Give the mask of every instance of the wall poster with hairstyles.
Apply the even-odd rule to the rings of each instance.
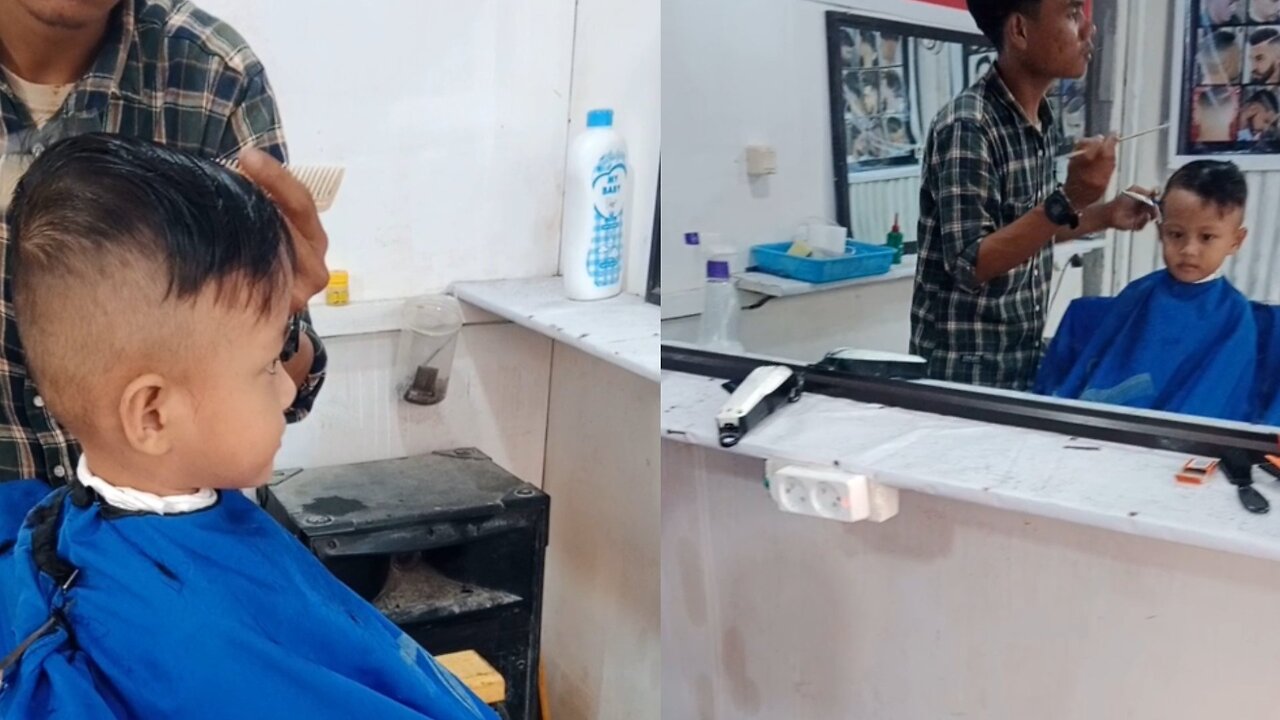
[[[1229,157],[1245,170],[1280,170],[1280,0],[1178,0],[1178,27],[1182,42],[1174,44],[1180,54],[1174,75],[1171,164],[1180,165],[1189,160],[1211,156]]]

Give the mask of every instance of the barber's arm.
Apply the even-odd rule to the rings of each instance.
[[[1105,192],[1115,171],[1117,138],[1111,136],[1106,138],[1091,138],[1080,141],[1076,149],[1083,152],[1069,161],[1067,179],[1062,188],[1073,208],[1086,208],[1080,215],[1080,225],[1073,229],[1053,222],[1042,204],[1014,222],[987,236],[980,244],[975,271],[977,282],[983,284],[1014,269],[1035,255],[1047,244],[1055,240],[1063,241],[1115,226],[1116,221],[1128,220],[1132,210],[1127,203],[1137,206],[1137,202],[1127,198],[1115,203],[1097,204]]]

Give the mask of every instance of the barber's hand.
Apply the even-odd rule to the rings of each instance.
[[[1125,194],[1120,194],[1108,203],[1106,216],[1109,227],[1120,230],[1131,231],[1139,231],[1145,228],[1148,223],[1154,220],[1158,220],[1158,210],[1152,206],[1134,199]],[[1144,188],[1139,186],[1130,187],[1128,192],[1154,199],[1159,192],[1154,189]]]
[[[311,298],[325,289],[329,281],[329,274],[325,260],[328,244],[327,235],[320,221],[314,201],[309,191],[273,157],[259,149],[249,148],[241,152],[238,157],[242,172],[265,191],[277,204],[290,231],[296,256],[290,312],[295,313],[304,309]]]
[[[1108,187],[1116,167],[1116,149],[1119,138],[1115,135],[1104,137],[1097,136],[1080,140],[1075,147],[1080,154],[1070,159],[1063,190],[1077,211],[1081,211],[1100,200]]]

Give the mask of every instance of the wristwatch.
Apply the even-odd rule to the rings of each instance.
[[[1060,226],[1068,226],[1072,229],[1076,229],[1080,223],[1080,217],[1067,196],[1060,184],[1045,200],[1044,207],[1046,215],[1051,222]]]
[[[290,316],[285,333],[285,340],[280,357],[281,362],[286,363],[290,361],[297,353],[299,349],[301,332],[302,312],[298,312]]]

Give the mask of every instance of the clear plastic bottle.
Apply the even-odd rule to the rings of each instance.
[[[707,261],[703,311],[701,318],[699,342],[704,348],[717,352],[737,354],[745,351],[738,338],[740,309],[737,289],[730,272],[730,263],[723,259],[711,259]]]

